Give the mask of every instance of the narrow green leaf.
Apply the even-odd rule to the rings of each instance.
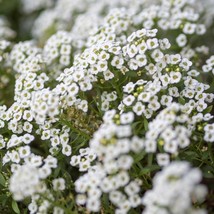
[[[148,122],[146,118],[144,118],[143,122],[144,124],[144,128],[146,132],[148,129]]]
[[[212,110],[213,106],[212,105],[208,107],[207,107],[204,112],[205,113],[210,113]]]
[[[139,175],[141,176],[149,173],[160,169],[160,167],[156,165],[151,165],[150,167],[146,167],[142,170],[140,171]]]
[[[15,213],[20,214],[20,211],[18,205],[16,201],[12,201],[12,208]]]
[[[181,98],[178,98],[179,103],[183,105],[186,103],[185,99],[180,97]]]
[[[6,181],[3,175],[0,173],[0,184],[3,186],[5,186]]]
[[[140,161],[145,157],[146,153],[147,152],[143,151],[137,154],[133,157],[134,159],[134,163],[138,163]]]

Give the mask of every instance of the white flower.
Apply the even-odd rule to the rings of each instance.
[[[53,214],[64,214],[64,210],[62,208],[58,207],[54,207]]]
[[[203,24],[197,24],[196,29],[196,34],[201,35],[205,34],[206,30],[206,26]]]
[[[169,153],[174,154],[178,151],[178,141],[176,140],[168,140],[170,141],[166,141],[164,144],[164,151]]]
[[[138,53],[138,48],[133,44],[127,47],[127,53],[131,59],[132,58]]]
[[[144,54],[145,53],[147,49],[147,45],[145,41],[141,41],[139,45],[138,43],[137,49],[138,47],[139,54]]]
[[[139,66],[138,64],[139,64],[138,60],[137,60],[133,58],[134,59],[131,59],[128,63],[130,69],[133,70],[137,70]]]
[[[83,112],[87,112],[88,110],[88,102],[85,100],[81,100],[79,104],[78,103],[78,108],[82,110]]]
[[[51,173],[51,168],[49,166],[46,165],[42,166],[42,167],[38,169],[39,177],[42,179],[44,179],[48,177]]]
[[[125,113],[121,114],[120,119],[121,124],[127,124],[132,123],[134,119],[134,116],[133,112],[127,112],[129,113]]]
[[[160,79],[162,83],[163,86],[167,86],[171,81],[171,79],[168,74],[165,74],[161,76]]]
[[[113,78],[114,78],[114,74],[109,70],[107,70],[103,72],[104,78],[107,82],[109,80]]]
[[[187,42],[187,38],[185,34],[180,34],[176,39],[176,41],[179,47],[184,47],[185,46]]]
[[[157,72],[157,66],[151,63],[150,64],[145,67],[145,69],[150,73],[148,74],[152,75]]]
[[[134,136],[131,141],[131,143],[130,147],[133,152],[137,153],[141,151],[144,147],[145,143],[144,140],[143,140],[136,136]]]
[[[193,34],[195,32],[196,28],[196,24],[193,24],[188,22],[184,25],[183,32],[186,34]]]
[[[161,106],[159,102],[155,100],[153,100],[148,104],[148,108],[152,110],[153,111],[154,111],[158,110]]]
[[[164,56],[162,52],[158,49],[157,49],[153,51],[151,55],[153,59],[157,62],[161,61],[161,60],[163,57]]]
[[[109,110],[110,103],[106,100],[104,100],[101,105],[101,110],[104,111],[104,112]]]
[[[160,153],[158,154],[157,155],[157,162],[159,166],[166,166],[170,163],[170,159],[168,154],[164,153]]]
[[[14,150],[8,155],[10,156],[10,160],[15,163],[19,163],[20,161],[20,156],[18,152]]]
[[[149,101],[151,97],[151,93],[149,92],[143,92],[138,95],[138,99],[139,101],[148,102]]]
[[[60,190],[64,190],[65,188],[65,180],[62,178],[56,178],[58,179],[54,179],[52,182],[53,186],[53,189],[57,191]]]
[[[161,98],[161,99],[160,103],[165,106],[167,106],[171,104],[172,100],[173,100],[171,96],[163,95]]]
[[[131,181],[125,188],[125,192],[130,196],[137,194],[140,190],[140,187],[137,181]]]
[[[182,76],[180,72],[176,72],[172,71],[171,73],[170,71],[170,83],[176,83],[180,82]]]
[[[76,197],[76,203],[79,205],[84,205],[85,204],[87,200],[85,199],[87,199],[85,194],[78,194]]]
[[[63,145],[62,148],[62,154],[67,155],[65,156],[70,156],[72,152],[71,146],[69,145]]]
[[[44,159],[45,164],[44,167],[46,165],[51,168],[57,168],[57,159],[54,157],[50,155],[49,154],[45,160]]]
[[[129,95],[123,99],[123,103],[127,106],[133,105],[131,104],[134,102],[135,98],[133,95]]]
[[[207,124],[204,128],[205,133],[204,138],[205,141],[210,142],[214,142],[214,124]]]
[[[22,138],[22,140],[25,144],[29,144],[34,140],[34,136],[29,134],[25,134]]]
[[[133,161],[132,157],[131,157],[128,155],[123,155],[118,158],[117,163],[120,169],[122,169],[127,170],[131,168]]]
[[[28,146],[23,146],[25,147],[20,147],[18,153],[19,151],[20,158],[24,158],[29,156],[31,152],[30,149],[30,147]]]
[[[191,66],[192,66],[192,62],[185,58],[184,57],[179,65],[181,67],[187,71],[188,71]]]
[[[70,96],[73,96],[77,94],[79,90],[79,88],[77,84],[75,83],[70,84],[67,88],[67,91]]]
[[[109,195],[109,198],[111,202],[117,206],[118,206],[121,201],[125,200],[125,195],[119,191],[111,191]]]
[[[149,49],[154,49],[158,47],[159,46],[158,39],[156,38],[152,38],[154,39],[148,39],[146,42],[148,50]]]
[[[179,92],[177,87],[172,87],[168,89],[169,93],[170,96],[175,97],[179,97]]]
[[[66,55],[62,55],[59,60],[59,63],[64,66],[68,66],[70,63],[70,56]]]
[[[117,68],[117,69],[121,69],[124,63],[124,61],[122,57],[118,56],[114,56],[111,62],[111,65]]]
[[[135,115],[141,116],[142,114],[145,110],[145,106],[140,102],[135,102],[137,103],[133,106],[132,110],[133,108],[133,111],[137,114]]]
[[[79,156],[74,155],[74,156],[71,157],[71,159],[70,163],[72,166],[76,166],[79,165],[80,161],[81,161],[81,157]]]
[[[147,59],[146,55],[144,55],[138,54],[136,57],[136,59],[138,63],[137,63],[139,67],[142,67],[146,65],[147,63]]]
[[[147,153],[152,153],[156,152],[157,146],[157,144],[155,140],[146,140],[145,143],[145,149]]]
[[[123,126],[119,126],[117,127],[117,131],[116,135],[120,138],[125,137],[129,137],[131,134],[131,126],[129,125],[125,125]]]
[[[164,50],[168,49],[172,46],[171,45],[168,39],[167,38],[163,38],[165,39],[159,40],[160,46],[161,49]]]
[[[98,65],[97,63],[98,68],[98,72],[103,72],[107,70],[108,68],[107,61],[98,61]]]
[[[94,199],[88,199],[86,203],[86,205],[87,209],[91,210],[93,212],[98,212],[100,209],[100,204],[101,206],[99,199],[98,201],[95,197]]]

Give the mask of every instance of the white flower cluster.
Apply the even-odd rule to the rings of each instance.
[[[9,54],[11,47],[11,42],[7,41],[8,40],[1,39],[1,36],[0,38],[0,66],[2,69],[1,75],[0,78],[0,87],[1,91],[3,89],[4,91],[5,87],[7,87],[10,83],[10,76],[9,78],[10,73],[7,69],[6,71],[6,73],[4,69],[7,67],[8,57],[9,59]]]
[[[23,160],[31,155],[31,150],[28,144],[29,144],[34,140],[34,136],[29,134],[26,134],[20,137],[14,134],[8,141],[2,137],[1,136],[2,141],[2,145],[1,149],[5,147],[8,149],[8,150],[2,160],[3,162],[3,164],[5,164],[9,162],[15,163],[19,163]]]
[[[46,120],[47,116],[50,122],[54,122],[56,121],[56,117],[59,113],[58,104],[59,106],[59,97],[54,93],[48,89],[43,89],[32,93],[31,103],[31,110],[35,118],[35,121],[39,124],[44,124]]]
[[[137,154],[144,146],[144,142],[136,136],[131,137],[132,133],[131,127],[127,124],[133,121],[134,117],[129,115],[125,113],[121,115],[121,121],[123,125],[118,126],[109,121],[115,117],[115,111],[110,111],[105,113],[104,119],[107,123],[102,125],[95,133],[90,143],[90,148],[94,151],[97,156],[97,162],[95,166],[90,167],[90,164],[84,166],[89,169],[88,173],[78,179],[75,183],[76,192],[80,193],[77,197],[77,204],[86,204],[87,209],[96,212],[100,210],[101,200],[100,202],[100,197],[105,193],[109,194],[109,199],[117,208],[115,213],[127,213],[131,208],[135,208],[141,204],[141,200],[139,195],[141,182],[138,180],[131,180],[128,170],[130,170],[134,160],[129,154],[132,151]],[[125,194],[120,190],[124,188]]]
[[[10,190],[13,194],[14,198],[17,200],[23,200],[24,198],[32,195],[39,190],[40,184],[40,179],[39,175],[38,170],[36,167],[29,165],[24,165],[22,166],[21,166],[16,170],[11,178],[10,183]]]
[[[51,169],[57,167],[57,159],[49,155],[46,159],[42,160],[41,156],[38,156],[32,155],[25,159],[25,164],[23,165],[15,165],[14,167],[13,174],[10,180],[10,184],[9,188],[11,192],[12,192],[15,199],[20,201],[27,197],[32,196],[36,193],[41,193],[45,191],[47,187],[44,185],[46,184],[41,181],[44,179],[48,177],[51,173]],[[54,183],[56,182],[55,180]]]
[[[52,34],[53,30],[55,32],[59,30],[69,30],[71,24],[75,18],[75,14],[78,14],[86,10],[86,9],[88,5],[88,0],[78,0],[74,3],[69,0],[59,0],[61,1],[56,1],[56,4],[51,8],[43,11],[40,15],[36,20],[32,29],[33,29],[33,34],[36,38],[40,38],[44,36],[50,30]]]
[[[0,63],[2,63],[2,61],[7,59],[8,55],[7,50],[10,48],[11,44],[9,41],[5,40],[0,40]]]
[[[83,92],[91,90],[93,86],[92,84],[97,81],[97,76],[102,75],[105,81],[115,78],[113,72],[112,73],[108,64],[108,59],[110,58],[110,54],[115,54],[117,55],[121,48],[118,44],[110,41],[105,41],[107,42],[102,42],[98,45],[93,45],[89,48],[84,51],[81,55],[76,55],[74,62],[72,67],[68,69],[65,69],[58,79],[59,83],[56,88],[57,93],[60,95],[62,101],[65,107],[70,106],[75,106],[79,109],[87,113],[88,107],[88,102],[85,100],[78,97],[79,91],[83,91]]]
[[[132,0],[121,1],[121,0],[110,1],[106,0],[95,1],[85,0],[79,0],[74,3],[68,0],[60,0],[55,3],[54,7],[47,10],[44,10],[36,20],[32,29],[35,38],[40,38],[44,37],[49,32],[55,32],[59,30],[66,30],[71,31],[73,37],[75,41],[76,46],[80,48],[84,46],[87,38],[90,34],[94,30],[98,28],[100,22],[109,11],[113,8],[120,8],[124,7],[129,9],[130,13],[134,13],[139,10],[140,7],[145,4],[146,1]],[[121,27],[123,27],[122,24],[121,22]]]
[[[114,91],[110,93],[109,93],[106,91],[104,91],[101,96],[101,101],[102,105],[101,106],[101,110],[105,112],[106,111],[108,111],[112,102],[116,101],[118,97],[117,98],[117,94],[116,91]]]
[[[89,36],[90,35],[97,30],[97,26],[101,24],[102,22],[103,17],[96,13],[94,13],[93,9],[91,13],[91,11],[87,11],[87,13],[81,14],[76,18],[74,25],[72,28],[70,33],[71,33],[73,40],[73,44],[77,49],[83,48]],[[90,10],[89,8],[88,10]]]
[[[191,169],[187,162],[174,162],[174,160],[187,160],[201,167],[203,173],[212,174],[205,166],[212,167],[213,160],[212,151],[212,142],[214,142],[214,129],[212,111],[214,96],[212,92],[214,64],[214,58],[206,46],[199,46],[206,36],[206,30],[195,0],[155,0],[151,1],[129,0],[80,0],[76,1],[64,0],[38,1],[30,5],[30,0],[22,0],[22,10],[34,18],[34,12],[39,14],[34,24],[33,31],[35,40],[25,41],[14,44],[6,40],[9,36],[0,33],[0,96],[5,93],[3,85],[7,85],[14,90],[10,102],[1,101],[6,105],[0,105],[0,156],[2,160],[2,170],[1,177],[9,178],[9,189],[14,199],[19,201],[28,199],[32,200],[28,207],[30,214],[42,214],[51,213],[58,214],[71,213],[101,212],[121,214],[141,212],[151,214],[205,214],[205,210],[196,207],[201,205],[206,193],[206,188],[198,183],[203,179],[199,169]],[[7,26],[0,17],[0,26]],[[9,80],[2,78],[6,73]],[[154,176],[152,188],[150,184]],[[3,192],[8,188],[6,184]]]
[[[40,192],[37,192],[31,197],[32,199],[31,203],[28,205],[29,213],[32,214],[36,213],[39,214],[47,213],[50,208],[52,208],[52,202],[53,204],[55,199],[56,201],[55,194],[59,194],[64,190],[66,189],[65,185],[65,181],[63,178],[59,177],[60,178],[53,179],[51,183],[51,185],[53,189],[54,192],[51,192],[43,182],[40,188]],[[54,206],[52,210],[52,213],[55,214],[63,214],[65,213],[63,209],[58,206]],[[43,194],[47,197],[42,197],[42,195]]]
[[[44,57],[46,60],[47,65],[52,65],[53,68],[52,69],[58,70],[70,65],[71,61],[72,41],[72,39],[68,32],[62,31],[58,31],[58,32],[49,38],[46,43],[44,47],[44,54],[43,52]]]
[[[156,174],[153,180],[153,189],[146,192],[142,200],[145,207],[143,214],[158,214],[162,213],[167,214],[190,214],[204,214],[207,212],[202,209],[198,209],[194,207],[194,203],[199,202],[204,200],[207,190],[204,185],[199,184],[202,178],[201,172],[196,168],[191,169],[189,163],[185,162],[172,162],[169,166],[165,168],[160,172]]]
[[[205,66],[204,64],[202,68],[203,72],[208,73],[206,72],[210,72],[211,74],[211,71],[214,76],[214,55],[213,55],[208,59],[207,58],[206,63]]]
[[[187,39],[185,35],[189,35],[196,34],[200,35],[206,32],[205,26],[202,24],[198,24],[197,22],[199,19],[199,13],[195,12],[194,8],[195,0],[177,0],[173,1],[163,0],[160,4],[152,5],[144,10],[136,16],[135,21],[136,24],[143,23],[143,27],[149,29],[153,28],[156,23],[160,29],[166,30],[170,29],[171,30],[179,29],[181,34],[177,37],[177,42],[179,46],[183,47],[186,39]]]
[[[37,54],[38,56],[41,52],[41,50],[37,47],[35,46],[33,41],[24,41],[26,42],[21,42],[15,45],[12,50],[10,55],[10,59],[12,66],[13,64],[13,69],[19,73],[29,72],[30,69],[37,71],[41,68],[34,66],[35,60],[37,63]]]
[[[167,152],[171,153],[175,153],[178,151],[178,147],[184,148],[188,146],[190,143],[189,136],[190,138],[191,132],[190,127],[185,127],[185,123],[189,124],[188,123],[190,120],[187,114],[182,113],[182,111],[180,115],[179,112],[182,107],[181,107],[177,104],[173,103],[168,107],[161,111],[153,121],[149,123],[148,130],[146,134],[145,148],[147,152],[155,152],[157,148],[158,139],[162,140],[163,141],[158,143],[163,144],[164,151]]]
[[[209,27],[212,26],[213,23],[214,13],[212,9],[214,6],[214,2],[211,0],[199,0],[201,1],[195,3],[198,3],[198,8],[201,8],[202,12],[203,10],[207,11],[203,14],[203,19],[205,20],[205,24]]]
[[[172,103],[171,105],[160,112],[153,121],[148,124],[148,130],[145,136],[145,148],[146,152],[155,153],[161,145],[163,151],[167,153],[173,154],[177,154],[179,148],[185,148],[189,146],[190,142],[190,138],[192,134],[196,127],[196,124],[202,120],[205,121],[210,120],[210,114],[202,115],[203,114],[194,115],[193,117],[189,117],[189,114],[185,112],[186,107],[175,103]],[[159,161],[159,165],[165,165],[170,162],[165,162],[161,164],[161,161]],[[166,154],[165,157],[166,159]]]
[[[208,142],[214,142],[214,123],[210,124],[205,125],[204,130],[205,131],[204,140]]]
[[[88,148],[84,148],[83,150],[83,148],[79,150],[80,155],[73,155],[71,158],[70,164],[73,166],[75,166],[79,168],[79,171],[86,171],[91,167],[91,163],[96,159],[96,153],[94,153],[92,149]]]

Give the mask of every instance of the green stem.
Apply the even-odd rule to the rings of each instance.
[[[148,156],[148,165],[149,167],[152,166],[153,160],[153,153],[150,153]]]

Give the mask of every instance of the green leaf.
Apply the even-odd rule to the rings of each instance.
[[[16,201],[12,201],[12,208],[15,213],[20,214],[20,211],[18,205]]]
[[[144,128],[146,132],[148,129],[148,122],[146,118],[144,118],[143,122],[144,124]]]
[[[156,165],[153,165],[149,167],[146,167],[142,170],[140,171],[139,175],[141,176],[149,173],[160,169],[160,167]]]
[[[2,194],[4,195],[0,195],[0,206],[3,207],[6,205],[8,198],[9,197],[5,195],[7,194]],[[3,191],[3,193],[4,193],[4,192]]]
[[[6,180],[5,180],[4,176],[0,173],[0,184],[5,187]]]
[[[102,198],[104,200],[102,200],[104,208],[107,210],[109,209],[109,204],[108,195],[106,194],[104,194]]]
[[[178,98],[179,103],[183,105],[186,103],[184,98],[180,98],[182,97]]]
[[[203,175],[205,178],[211,178],[212,179],[214,175],[213,168],[210,166],[205,165],[202,169]]]
[[[191,158],[192,159],[199,158],[199,155],[194,151],[187,151],[183,153],[183,157],[184,155],[187,160],[190,156]]]
[[[147,152],[143,151],[139,153],[135,155],[134,155],[133,159],[134,157],[134,163],[138,163],[140,161],[145,157],[146,153]]]
[[[212,110],[213,106],[212,105],[207,108],[206,109],[204,112],[205,113],[210,113]]]

